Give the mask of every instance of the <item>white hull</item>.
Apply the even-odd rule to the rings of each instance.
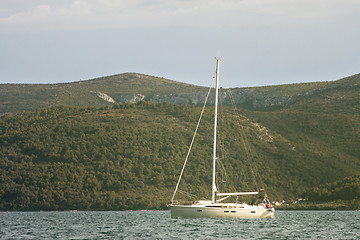
[[[236,218],[274,218],[274,208],[267,208],[263,206],[255,206],[244,204],[213,204],[211,205],[170,205],[171,217],[176,217],[199,218],[203,217],[210,218],[215,217]]]

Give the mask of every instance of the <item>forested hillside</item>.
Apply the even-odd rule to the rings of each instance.
[[[183,163],[201,109],[194,105],[177,105],[166,103],[157,104],[143,101],[134,104],[118,104],[102,107],[57,107],[38,110],[0,118],[0,164],[1,171],[0,210],[55,210],[78,209],[109,210],[165,208],[170,199]],[[359,141],[360,125],[359,112],[352,112],[352,107],[344,107],[342,111],[334,112],[324,107],[313,112],[299,107],[290,107],[270,112],[240,110],[240,127],[233,117],[232,108],[226,107],[222,110],[227,117],[219,119],[219,126],[224,140],[225,158],[222,162],[227,172],[225,181],[219,174],[219,187],[233,191],[247,191],[259,187],[264,187],[272,200],[290,199],[298,197],[305,191],[313,187],[354,175],[358,175],[360,171],[360,145]],[[213,110],[208,108],[205,113],[180,189],[209,199],[211,188],[211,167]],[[254,156],[252,163],[261,179],[256,186],[247,161],[241,136],[241,128],[246,136]],[[316,106],[323,101],[316,96],[312,102]]]
[[[360,176],[350,176],[352,177],[347,177],[338,181],[321,185],[313,188],[304,193],[305,197],[307,197],[311,201],[315,201],[322,202],[340,200],[351,200],[358,199],[360,205]]]

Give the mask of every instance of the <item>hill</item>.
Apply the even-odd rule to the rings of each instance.
[[[130,73],[73,83],[36,85],[0,84],[0,108],[3,115],[0,119],[0,200],[0,210],[57,210],[76,209],[109,210],[165,208],[170,198],[201,109],[196,105],[201,104],[208,89],[149,76]],[[233,99],[240,111],[241,128],[233,118],[221,120],[227,160],[223,162],[227,172],[226,184],[219,181],[219,187],[231,191],[255,189],[254,177],[250,172],[240,132],[246,135],[254,156],[253,165],[261,178],[260,185],[265,188],[273,200],[294,199],[307,193],[311,196],[311,189],[333,182],[339,182],[346,177],[359,175],[360,169],[360,74],[332,82],[312,83],[237,89],[223,89],[220,94],[226,115],[233,115],[232,108],[227,106]],[[208,199],[211,171],[207,163],[211,157],[212,109],[205,111],[204,125],[201,129],[180,189]],[[175,105],[167,102],[188,104]]]
[[[12,116],[5,116],[0,119],[1,172],[0,210],[62,210],[71,209],[88,210],[158,209],[165,208],[170,198],[184,159],[200,110],[196,105],[175,105],[167,103],[156,104],[142,101],[135,104],[119,104],[103,107],[59,107],[26,112]],[[354,175],[358,175],[360,171],[360,157],[358,136],[360,131],[359,112],[351,113],[351,107],[344,111],[333,111],[331,107],[306,112],[299,101],[293,105],[275,111],[267,112],[242,109],[240,121],[254,154],[253,164],[261,178],[260,187],[265,187],[272,200],[293,199],[313,187]],[[205,113],[203,122],[180,188],[204,198],[209,198],[211,181],[211,169],[209,165],[212,145],[211,134],[213,112],[210,108]],[[239,132],[242,128],[231,118],[225,118],[221,125],[224,136],[227,160],[222,162],[227,171],[226,183],[219,182],[219,187],[231,191],[242,191],[253,190],[256,186],[247,161]],[[314,94],[313,105],[322,104],[322,98]],[[231,109],[226,107],[222,110],[231,114]],[[344,99],[339,99],[332,102],[341,103]],[[309,99],[302,99],[306,104]]]
[[[98,78],[90,80],[67,83],[53,84],[0,84],[0,114],[9,114],[50,107],[69,105],[78,106],[104,106],[111,105],[115,102],[136,102],[140,100],[145,100],[151,96],[164,95],[197,91],[201,92],[203,88],[191,85],[168,80],[163,78],[154,77],[135,73],[126,73],[117,75]]]
[[[18,113],[22,111],[29,111],[43,108],[68,105],[77,106],[110,106],[117,103],[136,102],[142,100],[154,102],[166,102],[178,104],[202,104],[205,98],[207,92],[207,88],[173,81],[157,77],[134,73],[125,73],[89,80],[69,83],[53,84],[0,84],[0,115]],[[294,103],[301,102],[298,107],[308,107],[311,102],[306,105],[304,101],[310,101],[314,95],[321,99],[322,94],[330,98],[323,101],[330,101],[334,98],[341,98],[343,91],[347,89],[356,95],[356,89],[358,89],[360,74],[353,76],[335,81],[329,82],[307,83],[272,86],[249,88],[239,88],[229,89],[234,100],[239,107],[251,110],[271,111],[280,109],[290,105],[295,107]],[[229,93],[224,91],[222,96],[224,105],[230,105],[231,99]],[[354,99],[353,96],[346,95],[344,101],[347,101],[346,98]],[[333,105],[333,108],[340,109],[343,107]],[[354,102],[353,106],[359,106]],[[209,97],[211,103],[213,98]]]

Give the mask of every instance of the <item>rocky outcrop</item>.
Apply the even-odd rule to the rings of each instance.
[[[141,94],[125,94],[121,95],[118,95],[116,98],[115,96],[116,102],[125,103],[134,103],[138,102],[142,100],[144,100],[145,96]]]
[[[255,110],[274,110],[291,105],[299,100],[330,89],[342,87],[357,87],[360,82],[360,74],[336,81],[327,83],[320,86],[307,88],[306,90],[294,91],[293,90],[287,91],[287,90],[296,88],[299,86],[273,86],[265,87],[243,88],[221,89],[219,94],[222,104],[230,106],[233,100],[238,107]],[[135,103],[144,100],[157,103],[162,102],[167,102],[175,104],[192,104],[201,105],[204,103],[207,93],[207,89],[195,90],[194,92],[178,93],[157,94],[147,95],[143,93],[129,94],[121,94],[115,95],[114,99],[103,93],[97,92],[97,96],[102,98],[107,101],[112,102],[127,103],[125,102]],[[213,90],[209,97],[208,104],[214,104],[214,94]]]
[[[220,97],[223,105],[231,105],[231,98],[240,106],[252,109],[256,109],[273,108],[286,106],[294,102],[298,98],[293,96],[275,96],[270,93],[263,92],[259,91],[255,91],[249,88],[250,89],[239,89],[231,90],[231,94],[228,89],[220,93]],[[166,94],[162,95],[158,94],[150,96],[146,96],[142,94],[133,94],[119,95],[115,97],[116,102],[124,103],[128,102],[135,103],[139,101],[144,100],[153,102],[157,103],[162,102],[167,102],[177,104],[194,104],[198,105],[204,103],[207,94],[208,93],[204,91],[198,92],[186,93]],[[209,97],[208,103],[213,105],[214,101],[214,97],[212,92]]]
[[[96,96],[108,102],[115,103],[115,100],[111,97],[108,95],[104,93],[98,92],[91,92],[97,95]]]

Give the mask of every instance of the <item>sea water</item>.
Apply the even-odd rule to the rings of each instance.
[[[254,219],[200,218],[196,219],[170,218],[170,211],[66,211],[64,212],[0,212],[0,239],[7,239],[360,239],[360,211],[275,211],[275,219]]]

